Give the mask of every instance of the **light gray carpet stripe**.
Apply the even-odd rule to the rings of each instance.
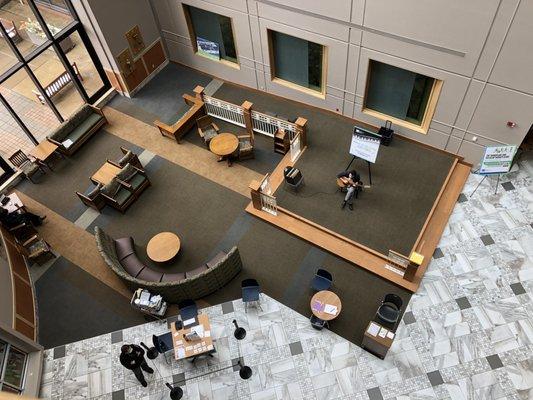
[[[86,210],[74,223],[79,227],[85,230],[96,218],[100,215],[99,212],[94,209],[89,207]]]
[[[213,79],[205,88],[203,92],[209,96],[213,96],[218,89],[222,86],[223,82],[223,81],[217,79]]]
[[[287,287],[283,297],[283,304],[292,304],[299,298],[306,295],[310,290],[312,280],[317,269],[321,267],[327,255],[327,253],[315,247],[311,247],[311,248],[302,261],[297,271],[293,276],[290,285]]]
[[[144,167],[155,157],[155,153],[153,153],[148,150],[143,150],[139,156],[138,155],[139,160]]]
[[[230,250],[233,246],[237,245],[243,236],[247,233],[251,226],[253,219],[251,215],[246,212],[242,212],[228,230],[222,239],[217,245],[213,251],[211,252],[207,261],[211,259],[220,251],[226,251]]]

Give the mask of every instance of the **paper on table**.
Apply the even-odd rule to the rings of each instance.
[[[184,321],[183,320],[183,325],[186,326],[191,324],[194,323],[196,319],[195,318],[192,318],[188,319]]]
[[[383,338],[385,338],[386,334],[387,334],[388,330],[384,328],[381,328],[381,329],[378,335]]]
[[[204,336],[204,329],[203,325],[199,325],[191,328],[191,332],[196,332],[197,334],[200,338]]]
[[[387,334],[387,338],[393,339],[395,334],[394,333],[389,331]]]
[[[335,305],[327,304],[326,304],[324,308],[324,312],[331,315],[336,315],[337,313],[337,308]]]
[[[181,358],[185,357],[185,349],[181,348],[178,348],[177,350],[177,354],[178,358]]]
[[[372,322],[369,326],[367,331],[370,335],[375,336],[377,335],[380,329],[380,326]]]
[[[204,333],[204,337],[210,337],[210,331],[205,331]]]

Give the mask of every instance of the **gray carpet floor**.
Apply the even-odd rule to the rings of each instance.
[[[365,191],[355,203],[355,211],[340,208],[344,196],[336,189],[335,176],[345,169],[352,158],[349,151],[353,121],[293,102],[231,85],[224,84],[216,93],[218,98],[237,103],[245,99],[252,101],[258,110],[268,110],[291,117],[302,116],[308,119],[308,138],[309,146],[296,165],[301,170],[306,184],[297,194],[282,185],[275,193],[279,205],[301,216],[387,255],[389,249],[408,255],[429,213],[453,162],[453,157],[395,137],[390,147],[381,146],[377,161],[371,168],[373,187]],[[364,183],[369,184],[367,163],[357,159],[352,165],[360,174]]]
[[[145,168],[153,184],[141,196],[123,215],[107,207],[87,230],[91,231],[97,224],[116,237],[131,235],[135,238],[140,258],[161,271],[181,271],[192,268],[209,259],[219,251],[238,245],[244,265],[243,271],[229,285],[204,299],[210,303],[221,303],[241,297],[240,280],[250,277],[258,280],[264,292],[304,315],[310,315],[309,302],[311,297],[310,282],[317,268],[322,266],[332,272],[334,279],[333,289],[343,301],[343,312],[331,325],[332,330],[355,343],[360,343],[365,328],[386,293],[397,293],[408,303],[410,293],[368,272],[320,250],[303,241],[257,219],[244,212],[248,199],[228,189],[156,156]],[[58,345],[138,323],[135,316],[128,316],[131,311],[128,300],[106,288],[94,287],[95,297],[84,286],[91,288],[93,278],[79,268],[61,261],[45,272],[38,282],[39,312],[41,336],[48,345]],[[58,163],[55,172],[47,174],[40,184],[23,183],[21,188],[29,195],[74,222],[86,209],[74,194],[74,190],[84,190],[89,183],[89,176],[99,168],[106,158],[118,158],[120,145],[142,151],[134,146],[102,130],[71,158]],[[225,84],[216,92],[218,97],[237,103],[247,100],[253,101],[257,109],[273,111],[291,117],[290,113],[308,118],[312,127],[309,132],[311,146],[330,146],[331,138],[317,131],[328,132],[327,127],[342,129],[329,120],[321,123],[322,114],[292,102]],[[164,230],[176,231],[182,239],[181,255],[169,265],[155,266],[146,259],[145,247],[151,235]],[[157,101],[146,98],[136,104],[115,99],[114,103],[141,119],[150,120],[158,110]],[[271,140],[258,136],[258,147],[265,150],[264,157],[256,157],[254,168],[271,171],[277,162],[268,149]],[[201,82],[191,81],[188,74],[181,75],[181,66],[165,78],[172,82],[186,82],[192,87]],[[78,326],[68,331],[69,323],[81,325],[74,319],[74,315],[85,315],[86,326],[94,326],[95,330],[83,330]],[[186,139],[200,146],[204,146],[192,131]],[[151,85],[162,85],[152,81],[142,90],[158,92]],[[58,317],[57,308],[66,322],[54,323]],[[180,94],[188,90],[180,90],[173,111],[181,100]],[[107,311],[102,305],[109,302],[110,312],[104,316]],[[235,128],[226,127],[221,123],[221,128],[233,132]],[[69,310],[62,310],[63,304],[69,304]],[[122,320],[115,313],[124,313]]]
[[[234,245],[239,246],[244,266],[243,271],[228,286],[204,299],[210,303],[220,303],[241,297],[240,281],[252,276],[259,281],[264,292],[304,315],[309,315],[310,283],[317,268],[323,266],[334,274],[334,289],[344,303],[342,314],[331,325],[332,330],[358,344],[365,328],[386,293],[397,293],[407,302],[411,294],[359,268],[321,251],[305,242],[259,220],[243,211],[249,199],[157,156],[145,166],[152,184],[123,215],[107,206],[87,230],[91,232],[97,224],[115,237],[132,236],[135,240],[140,258],[155,269],[168,272],[183,271],[195,267],[211,258],[220,250],[227,250]],[[93,278],[79,268],[61,262],[45,272],[38,282],[39,317],[41,337],[46,346],[68,343],[105,331],[112,331],[139,322],[127,314],[114,325],[112,309],[111,315],[101,316],[106,311],[100,307],[109,300],[112,308],[119,303],[129,310],[129,301],[106,287],[94,290],[98,295],[93,298],[81,290],[77,299],[75,289],[87,281],[87,287],[94,285]],[[86,209],[73,194],[101,164],[106,157],[116,156],[119,145],[134,147],[111,134],[101,131],[70,159],[58,162],[55,172],[47,174],[43,182],[37,185],[23,183],[22,190],[55,211],[73,221]],[[147,259],[145,248],[150,236],[165,230],[177,232],[182,240],[182,247],[177,258],[167,265],[156,265]],[[82,314],[93,330],[86,330],[77,326],[67,329],[70,324],[77,325],[73,316]],[[62,323],[53,323],[58,315],[59,310]],[[62,310],[63,303],[69,304],[69,310]],[[63,294],[56,299],[58,291]],[[86,313],[87,307],[94,311]]]
[[[39,343],[46,348],[50,348],[140,324],[145,322],[144,317],[130,306],[128,300],[100,281],[61,256],[35,283],[37,306],[39,321]]]

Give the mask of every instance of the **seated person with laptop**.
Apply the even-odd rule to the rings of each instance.
[[[346,194],[343,202],[341,206],[343,210],[347,203],[350,210],[353,210],[353,196],[357,197],[358,192],[360,191],[363,186],[363,182],[361,181],[360,176],[354,169],[349,171],[344,171],[336,175],[340,185],[341,184],[344,185],[344,189],[346,189]]]

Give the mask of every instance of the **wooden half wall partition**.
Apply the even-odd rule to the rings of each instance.
[[[11,278],[12,294],[12,305],[1,305],[4,306],[11,306],[13,310],[12,328],[35,342],[37,335],[37,320],[34,289],[26,262],[11,234],[0,226],[0,234],[2,242],[6,252]]]
[[[159,129],[160,133],[164,136],[175,139],[178,144],[181,142],[181,138],[193,127],[196,122],[196,120],[205,114],[204,102],[201,99],[200,93],[205,89],[201,86],[197,86],[194,90],[195,96],[184,94],[182,96],[186,104],[190,106],[189,110],[174,123],[171,126],[158,120],[154,121],[154,125]]]
[[[250,184],[251,201],[245,210],[255,216],[311,243],[357,266],[365,269],[391,282],[412,292],[416,292],[418,289],[458,198],[469,175],[471,165],[462,161],[462,157],[456,157],[453,163],[430,212],[413,247],[411,254],[403,255],[392,252],[387,255],[382,254],[348,238],[276,205],[276,213],[266,210],[261,199],[261,182],[255,181]],[[273,193],[283,182],[283,168],[293,164],[288,153],[272,173],[267,177]]]

